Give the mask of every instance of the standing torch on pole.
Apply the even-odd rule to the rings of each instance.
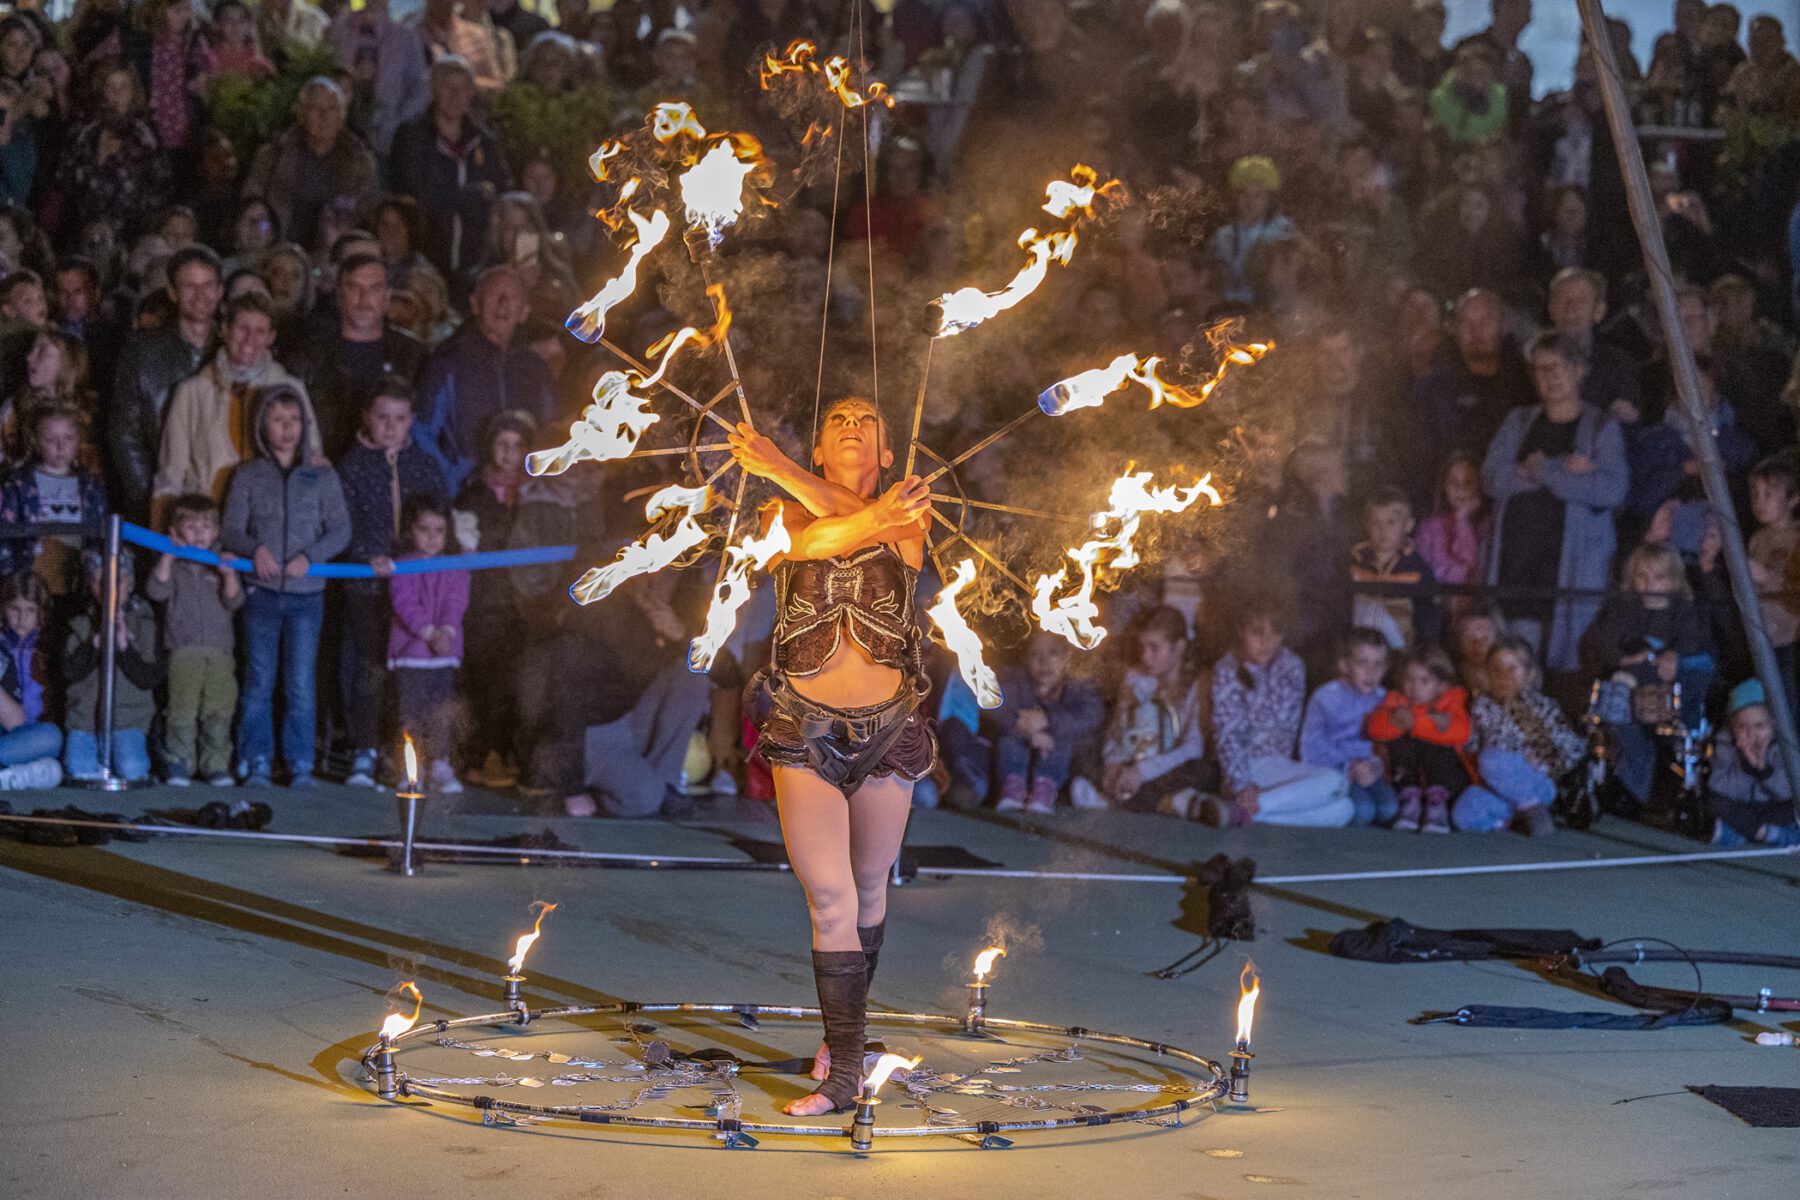
[[[513,956],[507,961],[507,973],[503,978],[503,1000],[509,1010],[516,1014],[520,1025],[528,1024],[531,1018],[530,1010],[521,993],[523,982],[522,967],[528,951],[540,936],[543,917],[558,907],[554,902],[534,901],[531,906],[536,914],[532,931],[518,938]]]
[[[414,857],[414,846],[419,810],[425,798],[420,790],[417,753],[409,732],[404,735],[404,754],[405,776],[401,789],[396,794],[398,816],[402,832],[402,844],[399,859],[392,867],[405,877],[414,876],[418,870]]]
[[[856,1101],[856,1106],[850,1133],[852,1151],[858,1153],[867,1153],[872,1147],[875,1125],[875,1109],[880,1102],[877,1094],[896,1070],[911,1070],[919,1065],[921,1058],[916,1056],[909,1059],[897,1054],[885,1053],[878,1060]]]
[[[120,609],[119,580],[122,518],[114,513],[107,521],[106,544],[103,568],[101,698],[99,752],[100,778],[93,784],[97,789],[110,792],[124,791],[130,784],[115,773],[113,752],[117,657],[117,632]]]
[[[1260,977],[1252,963],[1247,963],[1240,974],[1240,997],[1237,1009],[1237,1025],[1235,1045],[1230,1054],[1232,1060],[1226,1097],[1229,1102],[1244,1104],[1249,1102],[1248,1086],[1251,1060],[1255,1057],[1250,1048],[1256,1002],[1260,994]]]
[[[1790,788],[1800,785],[1800,732],[1796,732],[1792,698],[1763,621],[1760,594],[1752,575],[1729,485],[1705,404],[1692,349],[1685,333],[1655,197],[1651,189],[1629,103],[1619,79],[1617,60],[1600,0],[1577,0],[1588,50],[1594,57],[1598,87],[1619,161],[1630,215],[1645,260],[1647,289],[1657,313],[1680,404],[1687,421],[1705,495],[1717,523],[1733,595],[1750,644],[1754,666],[1763,683],[1775,726],[1775,739]]]
[[[996,959],[1005,956],[1006,952],[1002,946],[991,946],[979,953],[974,962],[973,973],[969,986],[969,1004],[964,1023],[964,1032],[971,1035],[985,1036],[984,1027],[989,985],[987,977]]]

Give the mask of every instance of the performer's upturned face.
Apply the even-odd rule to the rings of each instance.
[[[837,403],[825,414],[814,456],[815,461],[832,474],[860,475],[868,470],[891,465],[892,453],[887,444],[885,428],[873,406],[866,402],[857,400]]]

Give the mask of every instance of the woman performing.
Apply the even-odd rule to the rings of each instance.
[[[756,752],[772,767],[781,827],[792,867],[805,888],[812,929],[813,962],[826,1037],[811,1074],[822,1081],[816,1091],[786,1105],[786,1113],[805,1117],[847,1110],[860,1090],[868,990],[884,937],[888,874],[902,844],[914,782],[933,769],[936,742],[922,704],[928,686],[921,667],[921,634],[914,615],[914,596],[930,512],[927,486],[914,476],[875,496],[881,470],[893,462],[879,414],[870,401],[848,397],[827,409],[812,456],[823,476],[804,470],[746,422],[728,440],[742,469],[771,481],[790,495],[765,510],[765,528],[778,507],[793,546],[773,567],[777,606],[771,665],[748,684],[745,709],[760,730]]]

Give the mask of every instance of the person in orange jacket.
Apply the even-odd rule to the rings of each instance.
[[[1369,719],[1369,738],[1381,747],[1388,761],[1390,778],[1399,790],[1400,810],[1391,827],[1396,830],[1450,833],[1450,800],[1473,782],[1474,772],[1465,751],[1472,735],[1466,691],[1456,683],[1455,669],[1445,653],[1435,648],[1408,656],[1403,666],[1401,691],[1390,691]]]

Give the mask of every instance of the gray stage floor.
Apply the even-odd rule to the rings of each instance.
[[[896,891],[875,1001],[892,1008],[961,1011],[960,965],[995,917],[1042,932],[1042,950],[1016,945],[997,973],[993,1011],[1160,1038],[1218,1057],[1228,1051],[1238,968],[1248,951],[1264,975],[1253,1099],[1266,1112],[1226,1109],[1173,1129],[1123,1128],[1030,1138],[997,1153],[942,1139],[899,1144],[859,1161],[839,1142],[768,1139],[753,1153],[726,1153],[700,1137],[572,1127],[484,1128],[469,1110],[385,1105],[361,1085],[358,1061],[395,980],[417,974],[432,1017],[494,1011],[497,969],[534,898],[560,902],[528,967],[531,995],[566,1003],[619,997],[813,1003],[800,889],[787,874],[436,866],[411,881],[321,848],[169,841],[60,851],[0,841],[0,1018],[8,1080],[0,1106],[0,1193],[10,1197],[464,1196],[555,1197],[1264,1197],[1761,1197],[1792,1194],[1800,1180],[1800,1134],[1752,1128],[1683,1089],[1698,1084],[1800,1085],[1800,1051],[1750,1045],[1757,1031],[1800,1026],[1772,1018],[1660,1033],[1512,1032],[1407,1025],[1416,1014],[1473,1002],[1601,1009],[1609,1005],[1511,964],[1378,966],[1339,961],[1321,951],[1326,934],[1388,914],[1431,925],[1552,925],[1603,938],[1658,936],[1695,946],[1800,953],[1800,860],[1266,887],[1254,899],[1259,935],[1177,982],[1145,975],[1195,946],[1178,886],[926,878]],[[919,813],[911,843],[960,847],[1006,866],[1129,872],[1177,868],[1222,848],[1256,857],[1263,874],[1604,857],[1696,847],[1620,822],[1546,841],[1256,829],[1225,834],[1150,817],[1069,815],[1039,822],[1047,838],[990,815]],[[583,848],[737,856],[731,838],[774,839],[773,820],[741,803],[686,825],[508,818],[475,797],[426,831],[478,837],[548,825]],[[276,793],[277,831],[383,834],[394,820],[388,799],[328,788],[305,796]],[[1800,979],[1709,967],[1708,985],[1727,991],[1800,991]],[[811,1050],[811,1029],[766,1025],[759,1045],[773,1056]],[[211,798],[198,791],[117,797],[124,810]],[[747,1094],[749,1120],[800,1088],[798,1080]],[[1684,968],[1644,967],[1640,980],[1680,987]]]

